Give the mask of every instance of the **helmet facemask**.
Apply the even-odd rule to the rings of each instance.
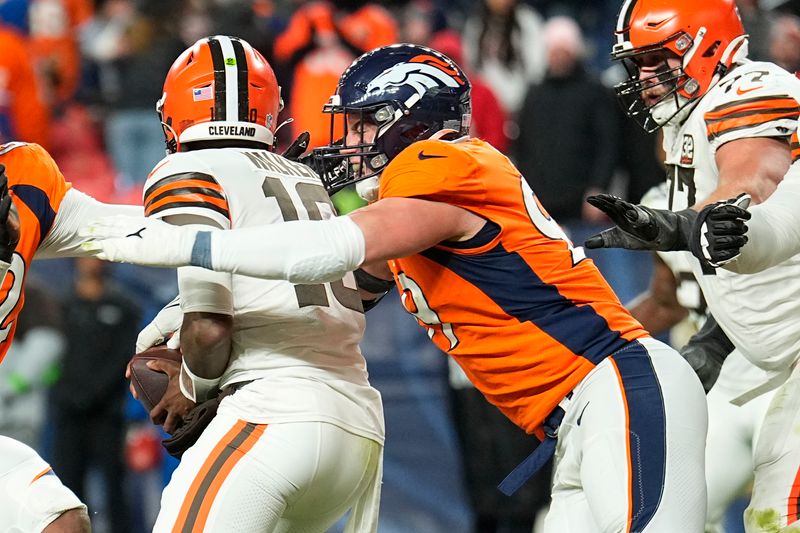
[[[394,157],[414,142],[428,138],[438,131],[450,128],[461,131],[461,124],[449,124],[454,121],[424,121],[415,117],[415,112],[404,104],[396,101],[384,102],[378,105],[363,107],[349,107],[336,104],[338,96],[334,96],[322,111],[331,115],[331,142],[329,146],[314,149],[314,166],[319,173],[328,192],[332,194],[350,184],[377,177]],[[374,139],[366,139],[363,126],[369,124],[376,126]],[[335,131],[343,131],[343,137],[335,141]],[[359,127],[359,132],[351,133],[351,124]],[[337,120],[340,121],[341,127],[337,128]],[[347,139],[358,139],[353,143]]]
[[[628,74],[627,80],[615,86],[616,94],[626,114],[633,119],[648,133],[652,133],[680,116],[684,110],[688,111],[688,106],[701,96],[699,83],[685,72],[685,66],[691,58],[691,52],[682,58],[668,48],[667,44],[681,51],[692,51],[694,44],[690,36],[684,32],[672,37],[665,42],[615,55],[614,59],[621,60]],[[659,65],[650,76],[641,77],[641,60],[648,55],[648,62]],[[662,94],[648,104],[647,92],[659,92],[659,88],[663,90]],[[675,67],[668,66],[670,58],[680,60]]]

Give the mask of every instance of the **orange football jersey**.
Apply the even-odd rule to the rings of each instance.
[[[383,172],[380,181],[380,198],[411,197],[447,203],[469,210],[487,220],[482,230],[468,241],[443,243],[414,255],[389,262],[405,306],[427,330],[432,340],[458,362],[475,386],[512,420],[529,433],[537,431],[547,415],[599,362],[634,339],[649,335],[628,313],[590,259],[585,258],[582,248],[574,248],[560,227],[547,214],[509,159],[481,140],[469,139],[453,142],[430,140],[415,143],[396,157]]]
[[[5,165],[9,189],[20,218],[20,238],[15,251],[11,266],[0,287],[0,361],[2,361],[12,341],[17,324],[17,318],[24,304],[24,281],[27,270],[40,244],[49,231],[53,224],[62,200],[71,186],[65,179],[48,153],[40,145],[14,142],[0,146],[0,163]]]

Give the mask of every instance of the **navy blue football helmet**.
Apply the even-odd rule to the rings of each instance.
[[[322,110],[331,115],[331,140],[328,146],[314,150],[312,157],[314,167],[319,170],[325,186],[330,194],[350,184],[379,174],[392,159],[414,142],[428,138],[438,131],[450,129],[461,135],[468,134],[471,114],[470,83],[461,68],[443,54],[427,47],[410,44],[396,44],[376,49],[361,56],[352,63],[341,77],[335,93]],[[360,143],[347,145],[348,118],[378,125],[375,142],[365,143],[362,133]],[[344,129],[344,138],[334,139],[335,123],[341,119]],[[349,164],[355,157],[359,157],[360,164]]]

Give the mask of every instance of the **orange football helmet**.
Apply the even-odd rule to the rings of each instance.
[[[283,105],[278,84],[272,68],[262,55],[243,39],[225,36],[213,36],[199,40],[176,59],[166,77],[162,96],[156,106],[164,131],[168,153],[178,152],[183,144],[200,141],[235,140],[273,146],[277,116]]]
[[[689,104],[701,97],[727,72],[733,63],[747,55],[747,38],[734,0],[625,0],[619,14],[615,32],[616,42],[613,47],[612,58],[623,62],[628,70],[629,78],[615,88],[627,113],[649,131],[656,131]],[[665,65],[667,56],[680,58],[680,67],[662,69],[655,75],[641,80],[636,56],[662,51]],[[659,101],[649,107],[641,97],[642,91],[655,85],[666,85],[670,89]],[[671,116],[656,120],[652,117],[651,110],[671,97],[675,100],[677,109]]]

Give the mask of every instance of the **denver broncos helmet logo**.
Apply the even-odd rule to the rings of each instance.
[[[442,86],[457,88],[464,85],[465,81],[460,73],[454,65],[432,55],[424,54],[415,57],[404,63],[397,64],[384,71],[370,82],[365,89],[367,94],[375,90],[384,90],[389,87],[411,86],[420,97],[429,89]]]

